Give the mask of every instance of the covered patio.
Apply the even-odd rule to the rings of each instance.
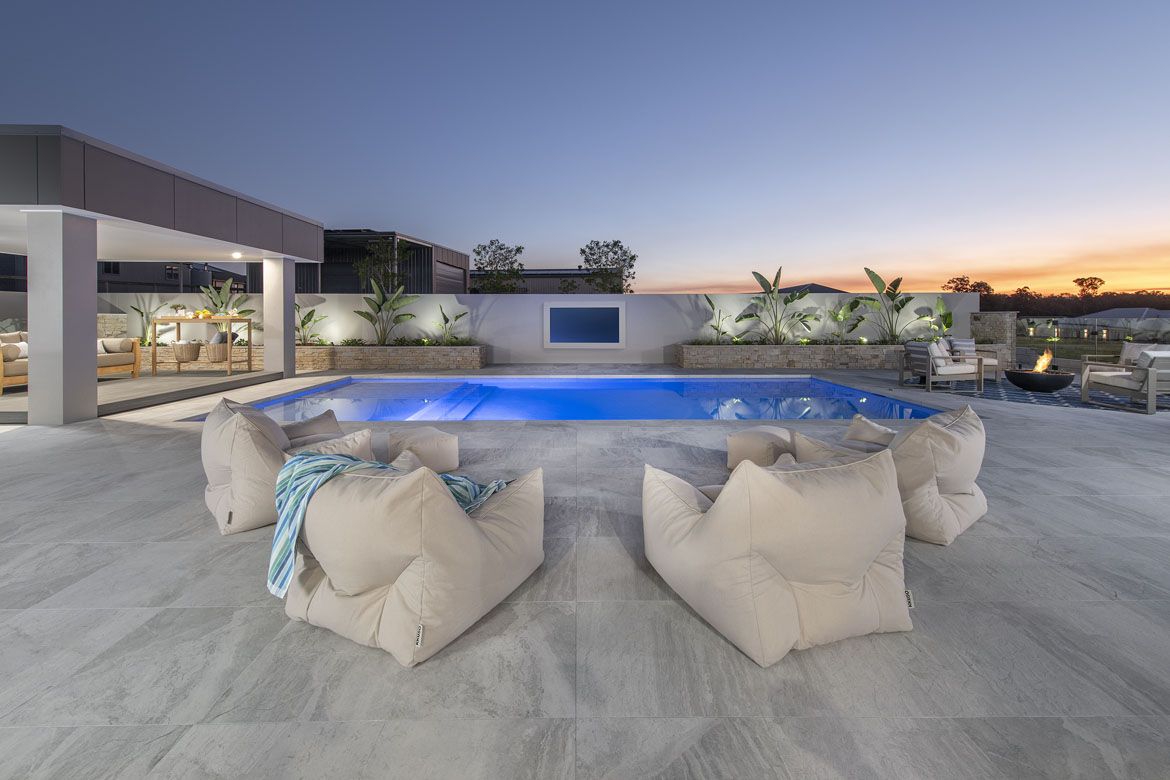
[[[0,251],[28,256],[27,330],[29,348],[27,393],[21,387],[6,401],[0,398],[2,421],[57,425],[94,418],[104,411],[128,408],[126,400],[146,398],[154,388],[165,394],[198,387],[201,393],[236,386],[246,377],[261,381],[295,375],[294,263],[322,261],[323,224],[60,126],[0,125]],[[144,378],[108,380],[101,384],[119,386],[99,400],[95,330],[97,315],[97,262],[263,263],[264,371],[235,376],[232,383],[220,386],[213,377],[192,376],[182,381],[145,383]]]

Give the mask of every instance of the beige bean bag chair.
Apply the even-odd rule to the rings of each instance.
[[[907,522],[907,536],[946,546],[987,512],[986,496],[976,482],[981,469],[986,443],[985,429],[977,414],[968,406],[961,409],[937,414],[900,433],[862,418],[853,420],[841,446],[815,440],[788,429],[764,425],[728,436],[729,462],[747,459],[758,464],[770,463],[782,454],[789,453],[800,463],[814,462],[862,450],[888,446],[897,469],[898,483]]]
[[[277,519],[274,494],[277,475],[289,455],[309,449],[325,453],[342,453],[372,460],[371,435],[368,430],[345,436],[331,410],[305,421],[282,425],[256,408],[223,399],[208,414],[204,423],[201,441],[201,457],[208,483],[205,492],[205,502],[217,521],[222,534],[232,534],[274,524]]]
[[[793,649],[804,649],[854,636],[911,629],[903,576],[904,521],[892,455],[882,452],[834,465],[777,465],[768,470],[746,460],[736,468],[714,502],[683,480],[647,465],[643,490],[643,518],[646,556],[662,577],[696,612],[760,666],[771,666]]]
[[[309,503],[301,532],[294,575],[286,597],[286,612],[291,618],[326,628],[357,643],[386,650],[407,668],[424,661],[458,637],[523,582],[543,561],[543,482],[540,468],[518,479],[469,514],[463,511],[433,471],[420,467],[406,474],[372,470],[346,473],[330,479],[318,489]]]

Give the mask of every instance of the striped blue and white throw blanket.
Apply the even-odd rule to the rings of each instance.
[[[295,561],[295,547],[309,502],[317,489],[334,476],[359,469],[377,469],[400,472],[399,468],[380,462],[366,461],[347,455],[328,455],[307,453],[291,457],[278,473],[275,496],[278,519],[271,549],[267,585],[270,592],[280,598],[285,597],[292,578]],[[481,505],[486,499],[506,486],[506,481],[498,480],[482,485],[462,476],[447,474],[438,474],[460,507],[469,512]]]

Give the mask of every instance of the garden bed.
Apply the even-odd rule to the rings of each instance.
[[[442,370],[477,370],[484,367],[488,360],[488,347],[483,345],[437,346],[298,346],[296,348],[296,370],[305,372],[331,370],[437,371]],[[184,370],[212,370],[225,368],[225,363],[209,363],[204,347],[198,360],[184,365]],[[169,345],[160,345],[158,349],[159,371],[174,371],[173,352]],[[264,368],[264,345],[254,345],[253,350],[253,368],[260,371]],[[246,358],[246,347],[234,346],[235,371],[244,371],[242,363]],[[150,370],[150,347],[143,347],[140,366],[147,374]]]
[[[678,344],[675,348],[675,361],[681,368],[698,369],[762,369],[766,368],[808,370],[825,369],[898,370],[903,350],[902,345],[822,344],[763,345],[759,344]]]

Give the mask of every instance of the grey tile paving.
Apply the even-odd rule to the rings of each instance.
[[[404,670],[388,655],[288,619],[263,587],[269,529],[221,538],[203,507],[197,424],[179,421],[208,409],[215,398],[193,399],[64,428],[18,428],[0,439],[0,697],[0,777],[724,777],[1086,777],[1166,777],[1170,754],[1170,416],[1050,408],[896,389],[885,375],[824,372],[828,377],[947,409],[970,402],[986,421],[990,444],[983,478],[991,512],[949,548],[911,542],[906,553],[907,580],[917,599],[913,632],[860,638],[791,655],[766,671],[754,665],[680,602],[646,562],[641,543],[641,465],[649,462],[701,485],[725,480],[723,437],[756,421],[438,423],[461,436],[464,472],[481,479],[513,477],[539,464],[546,469],[546,562],[532,578],[452,645],[416,669]],[[231,392],[242,401],[321,380],[304,378]],[[842,421],[794,422],[811,435],[840,437]],[[632,373],[633,368],[599,366],[597,373]]]

